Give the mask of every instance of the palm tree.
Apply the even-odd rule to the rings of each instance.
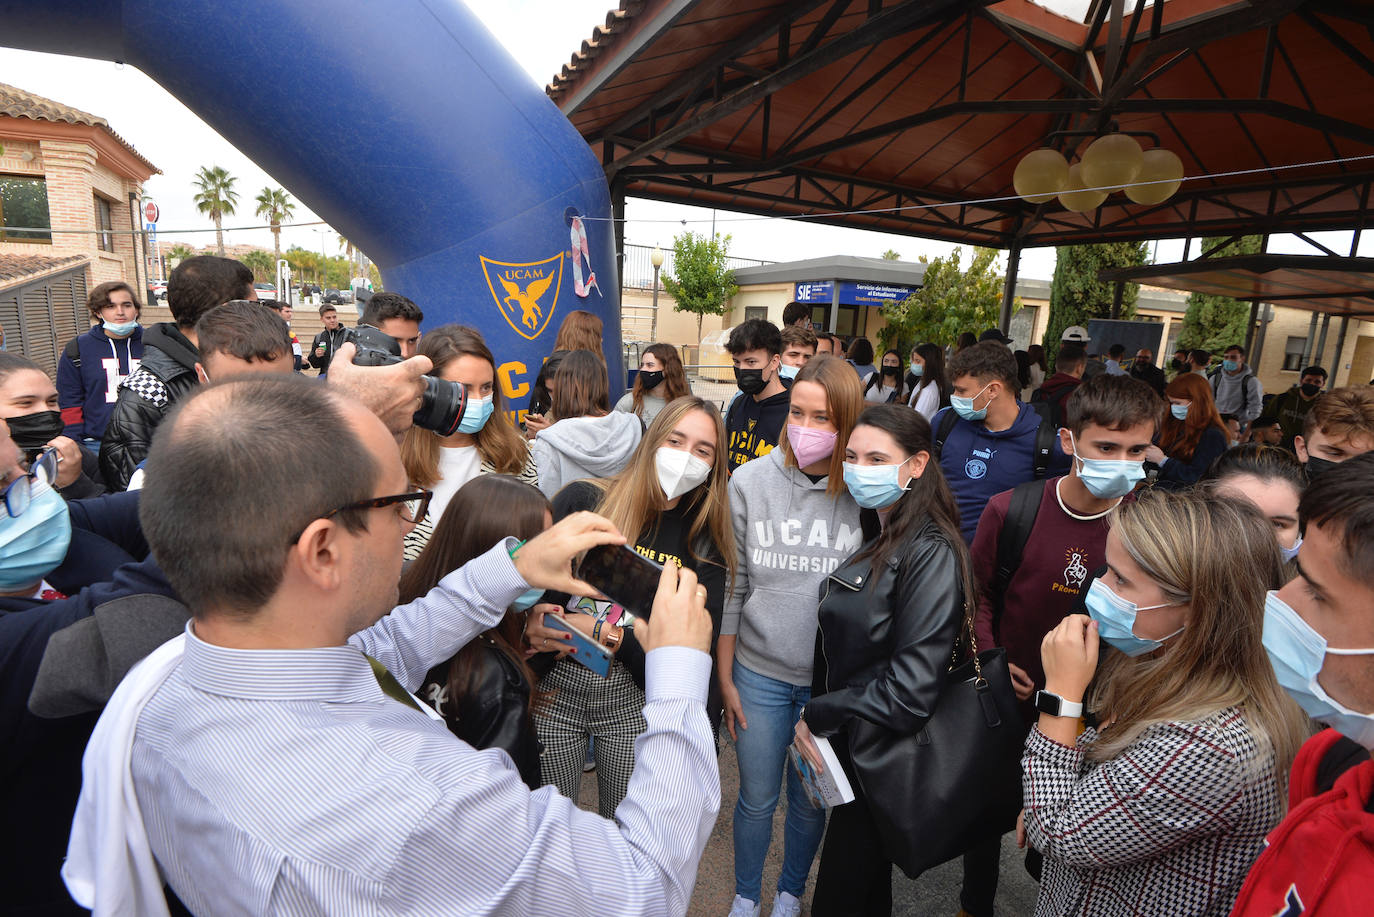
[[[282,188],[264,187],[255,199],[258,206],[254,215],[266,218],[270,225],[274,238],[274,256],[277,261],[281,259],[280,240],[281,223],[290,220],[293,214],[294,204],[289,194]]]
[[[354,245],[345,237],[341,233],[338,236],[338,244],[344,250],[349,262],[350,268],[349,279],[356,274],[356,256],[358,251]]]
[[[199,212],[209,215],[216,226],[217,252],[222,258],[225,253],[222,228],[222,218],[227,215],[233,216],[238,194],[233,189],[233,184],[237,180],[221,167],[217,166],[201,167],[193,181],[193,186],[198,190],[193,199]]]
[[[276,261],[272,259],[265,250],[255,250],[245,253],[239,260],[253,271],[255,281],[262,282],[274,282],[276,273]]]

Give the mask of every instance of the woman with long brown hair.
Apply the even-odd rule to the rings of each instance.
[[[628,466],[611,480],[580,480],[562,489],[552,502],[555,519],[584,510],[595,510],[628,536],[631,548],[659,564],[675,563],[694,571],[707,593],[706,606],[718,631],[729,579],[736,565],[734,536],[727,501],[728,482],[724,427],[716,407],[699,398],[688,396],[671,401],[649,428]],[[574,596],[567,604],[573,609],[595,606],[595,615],[571,611],[555,623],[577,628],[615,653],[610,673],[604,678],[570,659],[560,659],[539,684],[553,699],[535,717],[544,748],[544,780],[572,799],[577,796],[589,739],[594,739],[600,814],[611,818],[626,793],[634,761],[634,742],[644,730],[644,653],[631,628],[621,627],[615,606]],[[719,702],[713,691],[706,708],[714,724],[718,720]],[[533,645],[538,648],[544,625],[532,622],[529,632]]]
[[[819,591],[828,574],[863,544],[858,507],[845,486],[843,448],[863,407],[862,385],[851,364],[836,357],[817,356],[799,371],[789,393],[788,417],[775,450],[736,469],[730,481],[730,504],[740,561],[716,647],[725,723],[735,741],[740,777],[740,795],[734,812],[735,892],[732,915],[759,914],[763,866],[772,837],[773,817],[781,791],[784,762],[800,712],[811,696]],[[786,779],[788,798],[782,867],[773,914],[796,913],[824,829],[825,813],[812,807],[794,770],[788,769]]]
[[[553,351],[569,351],[584,350],[596,354],[604,361],[602,350],[603,342],[603,324],[601,319],[591,312],[576,310],[568,313],[561,324],[555,340]]]
[[[630,460],[643,435],[643,426],[636,416],[610,410],[606,367],[599,356],[583,350],[576,350],[565,354],[552,379],[551,424],[537,433],[531,450],[539,470],[539,488],[551,498],[570,482],[582,479],[610,477],[620,472]]]
[[[1200,492],[1172,493],[1155,490],[1114,509],[1105,551],[1107,570],[1089,587],[1084,600],[1090,616],[1071,615],[1045,637],[1042,650],[1047,685],[1036,701],[1042,713],[1026,744],[1023,760],[1024,836],[1044,857],[1037,915],[1227,914],[1252,862],[1284,812],[1286,775],[1309,723],[1279,685],[1262,643],[1266,592],[1283,584],[1281,555],[1270,525],[1250,503]],[[1091,725],[1079,734],[1082,714]]]
[[[1205,377],[1195,373],[1182,373],[1166,386],[1165,395],[1170,404],[1170,414],[1165,418],[1156,442],[1147,450],[1146,461],[1158,466],[1157,486],[1170,490],[1183,489],[1196,483],[1212,462],[1228,448],[1228,433],[1215,404],[1211,389]]]
[[[658,413],[671,401],[691,394],[682,363],[677,351],[671,344],[657,343],[645,348],[632,390],[621,397],[614,407],[618,411],[637,414],[646,428],[652,424]]]
[[[933,461],[931,425],[922,415],[899,404],[869,407],[859,418],[844,448],[844,474],[849,492],[861,508],[866,543],[829,575],[818,613],[822,652],[817,658],[814,682],[820,690],[807,704],[794,732],[804,756],[824,770],[811,735],[828,736],[846,771],[855,772],[849,751],[849,737],[859,719],[903,736],[917,734],[934,711],[973,588],[972,564],[960,531],[957,505],[937,462]],[[885,817],[913,836],[936,827],[942,813],[916,811],[903,799],[871,798],[864,788],[893,787],[882,771],[855,773],[856,799],[831,812],[812,905],[814,915],[891,913],[891,860],[884,850],[873,807],[884,807]]]
[[[535,679],[525,659],[523,638],[524,612],[556,611],[558,606],[525,605],[525,601],[539,597],[532,590],[508,610],[499,625],[466,644],[449,660],[431,669],[418,693],[443,717],[452,733],[475,748],[503,748],[511,757],[525,783],[535,790],[541,785],[540,746],[529,713],[539,705],[533,687]],[[443,514],[423,552],[401,575],[398,600],[405,604],[427,594],[449,573],[490,550],[491,546],[509,536],[528,541],[552,524],[549,503],[537,489],[506,475],[485,475],[463,485],[449,503],[453,511]]]
[[[414,559],[431,536],[437,522],[458,489],[477,476],[485,474],[508,474],[534,486],[539,481],[531,451],[507,414],[502,393],[496,383],[494,357],[479,332],[467,326],[447,324],[426,332],[421,338],[418,352],[433,361],[432,375],[464,386],[468,400],[457,432],[446,437],[414,425],[406,432],[401,445],[402,458],[412,485],[434,492],[427,516],[404,538],[405,559]]]

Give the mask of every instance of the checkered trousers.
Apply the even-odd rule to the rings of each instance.
[[[1073,749],[1049,740],[1037,729],[1032,730],[1022,759],[1025,822],[1029,843],[1045,855],[1036,917],[1143,915],[1227,915],[1268,833],[1282,817],[1282,782],[1267,740],[1255,740],[1241,707],[1230,707],[1199,721],[1155,723],[1117,757],[1101,763],[1089,762],[1083,753],[1099,734],[1088,728]]]
[[[534,719],[537,733],[544,747],[541,760],[542,782],[555,785],[561,794],[576,802],[590,738],[595,737],[594,752],[598,784],[600,816],[611,819],[626,794],[634,762],[634,742],[648,728],[643,713],[645,696],[622,663],[614,661],[607,679],[565,657],[539,683],[540,692],[553,692],[551,699],[535,708]]]

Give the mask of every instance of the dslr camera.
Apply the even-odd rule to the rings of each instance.
[[[425,386],[420,409],[412,416],[415,424],[443,436],[457,432],[466,404],[466,389],[462,384],[425,375],[423,379]],[[346,330],[345,342],[353,342],[357,348],[352,364],[360,366],[384,366],[402,362],[399,344],[395,339],[374,327],[365,324]]]

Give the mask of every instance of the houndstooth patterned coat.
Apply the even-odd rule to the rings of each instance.
[[[1026,830],[1029,843],[1045,855],[1036,917],[1143,915],[1179,917],[1228,914],[1247,872],[1262,848],[1265,836],[1281,820],[1283,787],[1268,742],[1256,742],[1241,708],[1231,706],[1197,722],[1165,722],[1148,727],[1135,743],[1107,762],[1089,762],[1084,753],[1099,735],[1095,729],[1085,730],[1074,749],[1055,743],[1034,728],[1022,759]]]

